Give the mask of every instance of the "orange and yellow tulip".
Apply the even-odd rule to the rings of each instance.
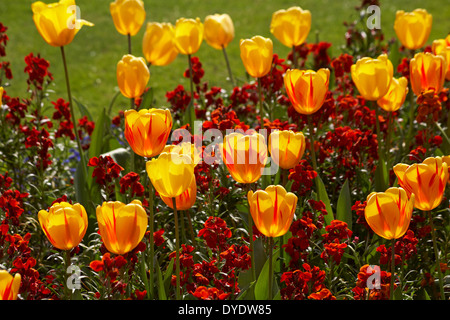
[[[437,95],[442,89],[444,84],[447,68],[447,64],[443,56],[439,55],[435,55],[429,52],[425,53],[420,52],[416,54],[410,61],[410,80],[412,89],[415,95],[418,96],[423,92],[430,90],[434,90]]]
[[[145,59],[152,65],[161,66],[165,66],[174,61],[178,54],[178,51],[174,43],[175,33],[173,25],[169,23],[164,23],[148,22],[143,38],[143,51]]]
[[[120,34],[133,36],[137,34],[145,21],[146,15],[144,4],[143,0],[117,0],[114,2],[110,3],[110,12],[116,29]]]
[[[45,41],[52,46],[59,47],[67,45],[71,43],[78,32],[83,26],[93,26],[92,23],[81,19],[77,19],[75,0],[61,0],[56,3],[46,4],[41,1],[34,2],[31,7],[33,14],[33,19],[37,29],[40,34]]]
[[[450,35],[445,39],[441,39],[433,41],[432,46],[432,50],[435,55],[439,55],[443,56],[446,61],[447,65],[446,75],[445,78],[450,81]]]
[[[133,200],[131,203],[127,204],[117,201],[113,201],[103,202],[101,206],[97,206],[96,210],[96,214],[99,228],[99,232],[102,238],[104,244],[108,251],[112,253],[122,255],[134,249],[141,241],[146,231],[148,218],[145,210],[139,200]]]
[[[258,78],[262,77],[269,73],[271,69],[273,57],[273,43],[271,39],[260,36],[255,36],[250,39],[240,39],[240,56],[246,70],[249,75],[253,77]]]
[[[21,275],[18,273],[15,274],[14,277],[5,270],[0,270],[0,300],[16,300],[18,295],[21,283]]]
[[[376,58],[372,58],[366,57],[359,59],[356,63],[351,66],[351,73],[352,79],[360,94],[365,100],[375,101],[386,95],[389,89],[390,83],[393,77],[393,66],[386,54],[382,54]]]
[[[164,149],[172,128],[172,117],[170,111],[167,109],[141,109],[138,111],[132,109],[124,111],[125,121],[125,137],[133,151],[140,156],[150,158],[160,154]]]
[[[384,192],[372,192],[367,198],[367,204],[365,208],[365,217],[368,224],[377,235],[386,239],[397,239],[401,237],[405,234],[409,227],[414,206],[415,198],[414,194],[411,194],[409,198],[407,192],[402,188],[397,188],[393,187],[388,189]]]
[[[86,232],[88,224],[88,218],[84,207],[80,204],[72,204],[65,202],[52,204],[48,211],[44,210],[40,210],[38,214],[38,220],[46,236],[53,246],[61,250],[70,250],[79,245],[83,238]]]
[[[153,186],[160,195],[161,196],[171,198],[176,198],[188,189],[193,179],[195,179],[194,172],[195,163],[194,165],[190,156],[184,154],[163,152],[158,157],[146,162],[146,170]]]
[[[281,185],[270,185],[264,190],[259,190],[255,192],[249,191],[247,195],[251,215],[255,225],[261,233],[268,237],[278,237],[284,235],[290,228],[295,212],[298,199],[296,195],[290,192],[287,192]]]
[[[205,18],[204,23],[204,37],[207,43],[212,47],[216,49],[221,50],[227,47],[230,42],[234,39],[235,32],[233,22],[231,18],[228,14],[216,14],[212,15],[209,15]]]
[[[297,6],[295,6],[285,10],[279,10],[273,13],[270,28],[270,32],[284,45],[290,48],[301,45],[306,40],[311,28],[311,14],[309,10],[304,10]]]
[[[425,211],[430,211],[437,207],[441,202],[444,194],[445,188],[449,178],[449,174],[447,164],[441,157],[429,157],[422,162],[409,165],[401,163],[394,166],[393,170],[397,177],[399,185],[407,191],[408,195],[415,194],[415,199],[414,206],[418,209]]]
[[[163,150],[162,152],[184,154],[190,156],[193,164],[196,165],[201,161],[201,150],[195,146],[196,145],[189,142],[182,142],[182,143],[175,145],[166,145]]]
[[[130,54],[126,54],[118,63],[117,66],[117,80],[120,91],[125,97],[130,98],[137,98],[141,96],[144,92],[150,78],[150,72],[143,57],[136,57]]]
[[[176,206],[177,210],[187,210],[191,208],[194,204],[196,200],[197,187],[196,180],[197,179],[193,178],[189,186],[186,190],[175,198],[176,200]],[[173,198],[167,197],[160,195],[160,196],[164,203],[172,209],[174,209],[173,204]]]
[[[175,43],[176,47],[181,54],[187,55],[191,55],[197,52],[202,44],[204,35],[204,26],[199,18],[194,19],[180,18],[176,21],[175,28]]]
[[[250,135],[245,135],[239,132],[235,132],[225,136],[221,149],[223,161],[232,177],[236,181],[240,183],[252,183],[257,181],[261,176],[267,160],[267,147],[264,136],[261,135],[255,132]]]
[[[403,104],[405,100],[407,94],[409,90],[408,87],[408,81],[405,76],[398,79],[392,77],[388,91],[383,97],[377,100],[377,105],[386,111],[391,112],[397,111]]]
[[[411,12],[405,12],[402,10],[397,11],[395,20],[394,25],[394,29],[399,40],[403,46],[409,49],[413,50],[418,49],[424,46],[429,37],[432,25],[432,15],[423,9],[416,9]]]
[[[284,79],[286,91],[294,109],[299,113],[307,115],[315,113],[322,106],[329,88],[329,81],[330,71],[326,68],[321,68],[316,72],[312,70],[301,70],[295,69],[287,70]]]
[[[298,164],[302,157],[305,151],[306,144],[305,143],[305,138],[302,132],[296,132],[289,130],[285,130],[283,131],[273,131],[269,136],[269,141],[268,145],[272,160],[279,166],[284,169],[289,169],[294,168]]]

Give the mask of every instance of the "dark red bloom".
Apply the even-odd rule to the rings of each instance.
[[[222,219],[218,217],[209,217],[205,223],[204,228],[199,231],[198,236],[204,238],[208,247],[213,250],[221,252],[228,247],[227,240],[232,235],[231,230],[227,227],[226,222]]]
[[[129,173],[122,177],[120,181],[120,193],[125,194],[130,188],[130,195],[133,199],[134,196],[139,196],[139,197],[144,195],[144,186],[138,181],[140,181],[140,177],[137,173],[133,172],[129,172]]]
[[[42,90],[42,86],[44,85],[44,82],[49,83],[53,80],[53,75],[47,70],[50,66],[48,61],[40,57],[40,53],[35,57],[33,53],[31,53],[25,57],[25,61],[27,65],[24,70],[28,75],[27,81],[28,85],[34,85],[38,90]]]

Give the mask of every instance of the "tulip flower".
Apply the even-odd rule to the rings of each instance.
[[[271,155],[271,159],[282,168],[287,170],[293,168],[298,164],[302,157],[304,153],[306,145],[305,142],[305,138],[302,132],[294,132],[290,130],[285,130],[283,131],[273,131],[269,136],[269,142],[268,144]]]
[[[81,19],[77,19],[75,0],[60,0],[58,3],[46,4],[41,1],[34,2],[31,7],[32,9],[34,22],[38,31],[44,40],[49,44],[56,47],[61,47],[70,44],[80,29],[84,26],[93,26],[93,23]]]
[[[359,59],[356,63],[351,66],[351,73],[352,79],[356,86],[360,94],[365,100],[375,101],[381,98],[387,94],[393,74],[393,66],[386,54],[382,54],[377,58],[372,58],[366,57]]]
[[[18,295],[21,283],[21,275],[18,273],[15,274],[14,277],[5,270],[0,270],[0,300],[16,300]]]
[[[0,86],[0,107],[2,104],[2,97],[4,92],[4,88]]]
[[[204,26],[199,18],[193,19],[181,18],[176,21],[175,28],[175,44],[180,54],[191,55],[197,52],[203,40],[204,34]]]
[[[431,30],[432,24],[432,15],[423,9],[416,9],[411,12],[405,12],[402,10],[397,11],[395,20],[394,25],[394,29],[398,38],[403,46],[409,49],[414,50],[423,47],[428,39]]]
[[[310,70],[301,70],[295,69],[287,70],[284,79],[286,91],[294,109],[299,113],[307,115],[312,114],[319,110],[324,102],[329,85],[329,77],[330,73],[328,68],[320,68],[317,72]]]
[[[429,52],[425,53],[416,53],[413,59],[410,60],[410,79],[412,90],[416,96],[420,95],[423,91],[434,90],[437,95],[442,89],[444,84],[447,68],[447,64],[443,56],[439,55],[435,55]]]
[[[250,39],[240,39],[240,53],[241,59],[248,74],[253,77],[258,78],[265,76],[270,70],[272,65],[273,55],[273,43],[271,39],[260,36],[255,36]]]
[[[175,198],[177,211],[178,210],[187,210],[191,208],[194,204],[196,200],[197,186],[195,177],[194,179],[192,179],[190,184],[188,188],[182,193]],[[174,209],[173,202],[173,198],[167,197],[161,195],[160,197],[166,205],[172,209]]]
[[[183,193],[190,186],[192,178],[194,180],[194,168],[195,166],[192,162],[191,157],[184,154],[163,152],[158,157],[146,162],[146,170],[151,181],[157,192],[162,196],[171,198],[175,198]]]
[[[173,25],[169,23],[164,23],[148,22],[143,38],[143,52],[146,59],[151,65],[161,66],[165,66],[174,61],[178,54],[178,51],[174,43],[175,33]]]
[[[114,24],[118,32],[123,35],[128,35],[133,36],[137,34],[145,21],[146,15],[144,4],[143,0],[117,0],[114,2],[110,3],[110,12],[113,19]]]
[[[40,224],[46,236],[53,246],[61,250],[68,251],[79,245],[83,238],[86,232],[88,224],[88,218],[84,207],[80,204],[76,204],[72,205],[66,202],[52,204],[48,211],[44,210],[39,211],[38,218]]]
[[[190,157],[193,164],[196,165],[201,161],[201,150],[195,146],[196,145],[189,142],[182,142],[182,143],[175,145],[166,145],[163,150],[162,152],[171,153],[184,154],[189,156]]]
[[[264,136],[257,133],[246,135],[236,132],[224,136],[224,140],[221,148],[223,161],[234,180],[238,182],[247,184],[255,182],[261,177],[264,168],[267,161],[267,148]]]
[[[306,40],[311,28],[311,14],[309,10],[304,10],[297,6],[295,6],[285,10],[279,10],[273,13],[270,28],[270,32],[284,45],[290,48],[301,45]]]
[[[147,84],[150,78],[150,73],[145,61],[143,57],[136,57],[127,53],[118,63],[117,66],[117,80],[119,88],[121,92],[125,97],[133,99],[141,96],[144,92]]]
[[[122,255],[134,249],[141,241],[146,231],[147,225],[147,215],[145,210],[139,200],[133,200],[131,203],[127,204],[117,201],[113,201],[103,202],[101,206],[97,206],[96,210],[96,214],[99,228],[99,232],[102,238],[104,244],[108,251],[115,254]]]
[[[167,109],[141,109],[138,111],[132,109],[124,111],[125,121],[125,137],[133,151],[140,156],[150,158],[160,154],[163,150],[168,139],[172,128],[172,117],[170,111]]]
[[[386,111],[391,112],[397,111],[403,104],[405,100],[407,94],[409,90],[408,87],[408,80],[404,77],[397,79],[392,77],[388,91],[383,97],[377,100],[377,105]]]
[[[433,41],[432,46],[432,50],[435,55],[441,55],[445,59],[447,67],[446,74],[445,76],[446,80],[450,81],[450,43],[445,39],[441,39]],[[448,38],[449,38],[450,41],[450,35]]]
[[[393,170],[397,177],[399,185],[407,191],[408,195],[415,194],[415,202],[414,204],[416,208],[425,211],[429,211],[437,207],[441,202],[444,194],[445,188],[449,178],[449,174],[447,164],[443,161],[441,157],[429,157],[422,162],[409,165],[401,163],[394,166]]]
[[[209,15],[205,18],[204,23],[204,38],[208,44],[215,49],[221,50],[227,47],[230,42],[234,39],[235,32],[233,22],[228,14],[216,14],[212,15]]]
[[[415,198],[414,194],[408,195],[406,191],[402,188],[393,188],[388,189],[384,192],[377,193],[373,192],[367,197],[367,204],[365,210],[365,217],[368,224],[377,235],[386,239],[397,239],[403,236],[406,232],[409,226],[414,206]]]

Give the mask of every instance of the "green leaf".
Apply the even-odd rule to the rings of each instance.
[[[76,103],[82,117],[86,115],[89,121],[93,121],[92,115],[90,113],[87,107],[82,104],[81,102],[74,98],[73,99]]]
[[[269,270],[269,259],[267,259],[260,273],[256,283],[255,286],[255,299],[258,300],[267,300],[268,298],[269,283],[270,279]],[[272,277],[273,284],[272,287],[272,292],[278,293],[278,286],[275,280],[275,276]],[[274,253],[272,257],[272,263],[274,267],[278,254]]]
[[[336,219],[347,223],[349,229],[351,230],[352,228],[352,212],[351,208],[352,206],[351,197],[348,179],[347,178],[343,185],[340,192],[337,204],[336,215]]]
[[[167,300],[167,298],[165,288],[165,284],[159,264],[157,260],[156,261],[156,268],[158,280],[158,294],[159,300]]]
[[[378,192],[384,192],[388,187],[388,171],[384,159],[380,159],[378,162],[378,165],[375,171],[375,179],[374,183],[375,191]]]
[[[331,207],[330,201],[323,182],[319,175],[317,175],[316,180],[317,180],[318,192],[318,199],[322,201],[325,204],[328,214],[324,216],[325,223],[328,225],[331,224],[331,221],[334,220],[334,214]]]

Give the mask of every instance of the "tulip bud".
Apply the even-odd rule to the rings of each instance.
[[[393,74],[393,66],[386,54],[382,54],[377,58],[372,58],[366,57],[359,59],[356,63],[351,66],[351,73],[352,79],[360,94],[365,100],[375,101],[385,96],[388,91]]]
[[[446,73],[446,77],[445,75],[446,80],[450,81],[450,42],[449,42],[445,39],[441,39],[433,41],[432,46],[432,50],[435,55],[441,55],[446,60],[447,68]],[[448,40],[450,41],[450,36],[447,36]]]
[[[34,2],[31,7],[32,9],[34,22],[38,31],[44,40],[49,44],[56,47],[64,46],[71,43],[77,33],[84,25],[89,26],[93,26],[93,24],[87,21],[81,19],[77,19],[77,15],[74,8],[76,8],[75,0],[60,0],[58,3],[46,4],[41,1]]]
[[[177,210],[187,210],[191,208],[194,204],[196,200],[197,187],[196,180],[197,179],[193,178],[190,185],[189,186],[186,190],[175,198],[176,200],[176,206]],[[174,209],[173,204],[173,198],[167,197],[160,195],[161,198],[166,205],[172,209]]]
[[[368,224],[377,235],[386,239],[397,239],[401,237],[405,234],[409,227],[414,206],[415,198],[414,194],[412,194],[408,197],[407,192],[402,188],[390,188],[383,192],[378,193],[372,192],[367,198],[367,204],[365,208],[365,217]]]
[[[240,40],[240,53],[241,59],[248,74],[253,77],[258,78],[262,77],[269,73],[272,65],[273,55],[273,44],[271,39],[259,36],[255,36],[250,39]]]
[[[212,15],[208,15],[205,19],[204,24],[204,37],[207,43],[212,47],[220,50],[227,47],[230,42],[234,39],[234,26],[232,20],[228,14],[216,14]]]
[[[40,225],[48,239],[52,244],[55,247],[61,250],[70,250],[79,245],[83,238],[86,232],[88,224],[88,218],[84,207],[80,204],[76,204],[72,205],[66,202],[52,204],[48,211],[44,210],[39,211],[38,218]]]
[[[293,168],[298,164],[302,157],[304,153],[306,145],[305,142],[305,138],[302,132],[294,132],[290,130],[283,131],[273,131],[269,136],[269,148],[271,155],[271,159],[282,168],[287,170]]]
[[[285,10],[280,10],[273,13],[270,28],[270,32],[284,45],[290,48],[301,45],[306,40],[311,28],[311,15],[310,11],[301,9],[302,8],[296,6]]]
[[[414,206],[419,209],[425,211],[429,211],[437,207],[441,202],[444,194],[445,188],[449,178],[449,174],[447,164],[443,161],[441,157],[429,157],[421,163],[417,163],[410,165],[399,163],[393,169],[398,179],[399,184],[409,195],[414,194],[415,198]]]
[[[139,57],[135,57],[132,55],[128,54],[123,56],[122,60],[119,61],[117,65],[117,80],[119,88],[121,92],[125,97],[130,98],[137,98],[141,96],[144,92],[147,84],[150,78],[150,73],[145,61],[144,58]]]
[[[15,274],[14,277],[5,270],[0,270],[0,300],[16,300],[18,295],[21,283],[21,275],[18,273]]]
[[[114,2],[110,3],[110,12],[113,19],[114,24],[118,32],[123,35],[128,35],[133,36],[137,34],[145,21],[146,13],[144,7],[144,2],[141,0],[117,0]]]
[[[403,46],[409,49],[414,50],[423,47],[428,39],[431,30],[432,22],[432,15],[423,9],[416,9],[411,12],[405,12],[402,10],[396,12],[396,16],[394,24],[394,29],[398,38]]]
[[[415,95],[418,96],[423,92],[430,90],[434,90],[437,95],[442,89],[444,84],[447,67],[447,64],[444,58],[440,55],[434,55],[428,52],[423,54],[422,52],[416,54],[410,61],[410,80],[412,89]]]
[[[168,65],[177,57],[178,53],[174,42],[175,34],[174,27],[169,23],[154,23],[148,23],[143,39],[143,52],[146,59],[151,65],[162,66]]]
[[[290,228],[295,212],[298,199],[296,195],[290,192],[287,192],[281,185],[270,185],[264,190],[259,190],[255,192],[249,190],[247,197],[250,209],[250,212],[255,225],[261,233],[268,237],[278,237],[284,235]]]
[[[314,113],[321,108],[322,105],[325,100],[326,94],[328,92],[329,82],[329,76],[330,74],[329,69],[323,68],[316,72],[311,70],[301,70],[295,69],[291,70],[287,70],[284,79],[285,88],[289,98],[295,110],[299,113],[308,115]]]
[[[96,213],[99,228],[99,232],[102,238],[104,244],[108,251],[112,253],[122,255],[134,249],[141,241],[146,231],[148,218],[144,208],[139,200],[133,200],[130,204],[125,204],[118,201],[103,202],[102,206],[97,206]]]
[[[131,109],[124,112],[125,120],[125,137],[133,151],[140,156],[150,158],[158,155],[162,152],[169,137],[172,127],[172,117],[170,111],[167,109],[141,109],[138,111]]]
[[[204,32],[204,27],[202,23],[199,18],[193,19],[180,18],[176,21],[175,28],[175,44],[180,54],[189,55],[196,53],[200,47],[203,40]]]
[[[408,87],[408,80],[404,77],[397,79],[392,77],[388,91],[381,99],[377,100],[377,104],[386,111],[391,112],[397,111],[403,104],[405,100],[407,94],[409,90]]]

